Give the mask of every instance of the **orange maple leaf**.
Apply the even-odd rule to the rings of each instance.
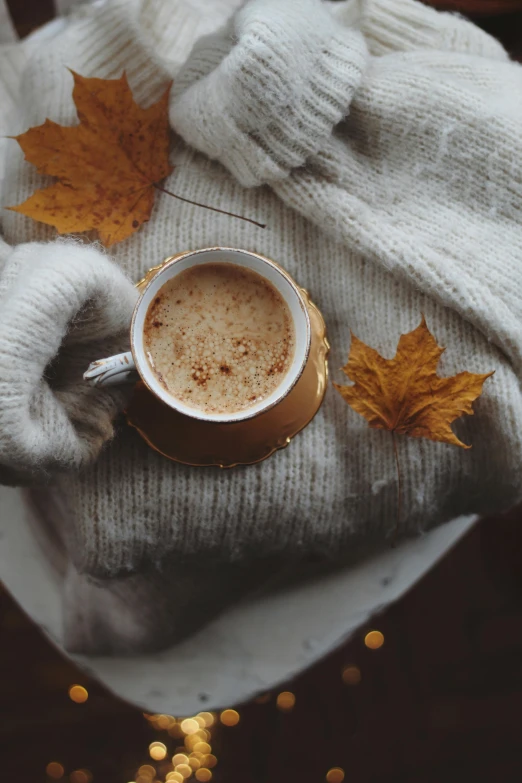
[[[36,165],[40,173],[56,177],[59,181],[46,188],[40,189],[21,204],[8,208],[55,227],[60,234],[96,229],[103,244],[107,247],[133,234],[150,216],[158,183],[174,170],[169,163],[168,87],[161,98],[145,110],[134,101],[125,73],[118,79],[85,78],[72,71],[74,79],[73,97],[80,123],[72,127],[64,127],[50,120],[16,137],[28,161]]]
[[[369,422],[370,427],[387,430],[395,433],[445,442],[465,448],[471,448],[456,437],[450,426],[453,421],[464,414],[473,415],[472,403],[480,396],[484,382],[493,372],[482,374],[462,372],[452,377],[438,377],[436,371],[440,357],[445,349],[438,346],[423,317],[421,324],[411,332],[400,336],[396,354],[392,360],[385,359],[376,351],[353,335],[348,361],[343,371],[355,383],[351,386],[334,385],[348,404]]]

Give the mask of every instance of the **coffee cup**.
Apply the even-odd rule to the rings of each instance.
[[[255,417],[282,401],[298,381],[308,360],[311,338],[310,321],[306,304],[300,289],[284,269],[273,261],[257,253],[239,249],[216,247],[181,253],[167,260],[148,281],[135,307],[130,326],[130,351],[92,362],[84,375],[85,380],[95,386],[112,385],[141,379],[152,393],[171,408],[187,416],[210,422],[236,422]]]

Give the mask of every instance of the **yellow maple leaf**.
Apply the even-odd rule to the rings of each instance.
[[[445,349],[438,346],[423,317],[421,324],[411,332],[400,336],[396,354],[392,360],[384,359],[380,354],[353,335],[348,361],[343,370],[354,383],[350,386],[334,385],[348,404],[369,422],[370,427],[387,430],[395,433],[445,442],[465,448],[471,448],[459,440],[449,425],[463,414],[473,415],[472,403],[480,396],[484,382],[493,372],[482,374],[462,372],[452,377],[438,377],[436,371],[440,357]]]
[[[56,177],[58,182],[36,192],[21,204],[8,208],[55,227],[61,234],[95,229],[106,247],[126,238],[136,231],[150,216],[158,183],[174,169],[169,163],[168,87],[161,98],[145,110],[134,101],[125,73],[118,79],[85,78],[72,71],[74,79],[73,97],[80,123],[72,127],[62,126],[48,119],[41,125],[30,129],[16,138],[28,161],[36,165],[40,173]]]

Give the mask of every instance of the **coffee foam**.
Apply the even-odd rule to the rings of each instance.
[[[165,284],[149,307],[145,321],[144,338],[145,350],[154,373],[166,390],[178,400],[205,413],[232,413],[248,409],[269,396],[280,385],[292,364],[295,348],[294,326],[288,306],[273,285],[254,271],[229,263],[210,263],[193,267],[182,272]]]

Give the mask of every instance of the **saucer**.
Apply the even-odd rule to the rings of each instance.
[[[253,418],[238,422],[226,423],[206,422],[181,414],[166,405],[148,390],[143,382],[138,382],[125,412],[128,424],[137,430],[150,447],[171,460],[192,466],[214,466],[226,468],[257,463],[271,456],[274,452],[287,446],[293,437],[309,424],[321,405],[326,391],[328,375],[327,359],[329,348],[324,320],[318,308],[314,305],[305,289],[300,288],[309,313],[311,329],[311,344],[309,358],[300,378],[288,395],[277,405]],[[152,268],[136,286],[141,290],[163,264]]]

